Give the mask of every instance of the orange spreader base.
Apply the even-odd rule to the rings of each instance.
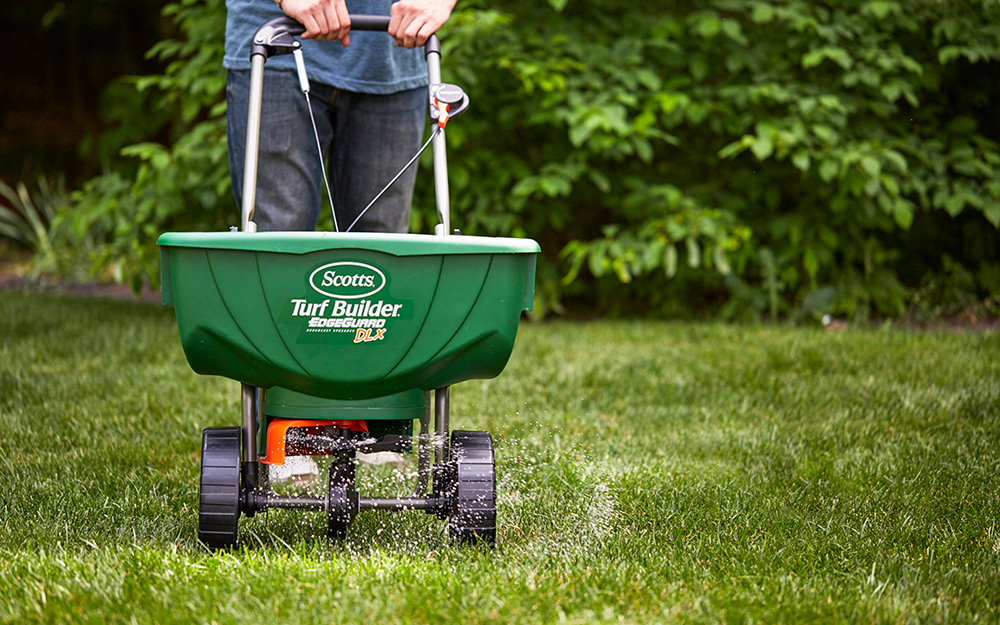
[[[259,462],[269,465],[283,465],[286,456],[305,455],[326,455],[332,452],[321,451],[305,448],[295,447],[290,449],[286,448],[286,439],[288,431],[293,428],[304,428],[308,434],[322,434],[322,427],[332,425],[355,432],[369,432],[365,421],[359,420],[307,420],[275,418],[271,420],[267,428],[266,445],[266,456]]]

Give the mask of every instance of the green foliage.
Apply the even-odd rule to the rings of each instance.
[[[470,234],[530,236],[539,240],[547,256],[540,266],[539,310],[559,309],[562,302],[624,312],[673,312],[703,308],[731,318],[895,315],[903,312],[928,274],[958,275],[945,267],[945,255],[973,277],[965,292],[978,299],[988,294],[991,262],[1000,255],[1000,130],[990,97],[1000,78],[1000,5],[990,0],[962,2],[855,0],[833,3],[798,0],[714,0],[699,3],[644,0],[624,4],[610,0],[488,3],[464,0],[444,30],[446,79],[462,84],[472,97],[474,111],[449,126],[454,223]],[[97,230],[104,245],[93,261],[114,264],[134,282],[156,278],[154,235],[165,228],[223,227],[231,210],[224,159],[221,51],[224,6],[221,0],[182,0],[166,7],[184,36],[158,44],[150,53],[170,62],[165,74],[132,81],[171,110],[170,145],[139,144],[122,152],[139,165],[135,177],[123,166],[84,187],[68,219],[79,232]],[[434,220],[431,184],[418,183],[414,225],[424,229]]]
[[[885,314],[899,314],[909,298],[901,280],[900,268],[919,254],[900,242],[900,234],[913,230],[917,217],[940,210],[954,218],[964,211],[973,212],[985,228],[1000,226],[1000,153],[994,135],[991,113],[983,97],[989,91],[987,76],[997,77],[997,64],[973,70],[970,63],[995,62],[1000,56],[1000,30],[995,28],[1000,9],[995,2],[935,3],[861,2],[827,5],[811,3],[752,3],[749,15],[739,10],[744,3],[716,2],[718,9],[734,8],[759,48],[748,54],[726,45],[711,51],[726,69],[713,89],[731,115],[726,133],[740,134],[716,153],[736,167],[725,186],[725,193],[742,197],[727,203],[753,227],[754,239],[775,248],[782,286],[801,303],[810,295],[832,287],[836,297],[827,310],[857,316],[873,309]]]
[[[63,242],[56,239],[52,230],[52,223],[60,207],[66,205],[67,197],[64,179],[58,178],[54,183],[40,177],[37,184],[37,188],[34,193],[24,184],[19,182],[14,189],[0,180],[0,195],[9,205],[0,204],[0,240],[7,239],[32,251],[33,255],[29,277],[34,280],[44,273],[60,271],[60,249]]]
[[[622,282],[669,280],[682,266],[694,271],[727,273],[732,270],[729,256],[746,242],[749,232],[732,211],[696,196],[675,170],[681,138],[674,131],[684,118],[702,114],[690,108],[690,97],[677,92],[659,60],[672,46],[659,30],[667,16],[658,4],[647,3],[625,9],[613,2],[551,3],[547,8],[531,3],[507,4],[501,12],[483,3],[466,3],[449,24],[445,42],[450,74],[469,90],[481,114],[461,120],[452,132],[454,204],[465,230],[480,234],[527,234],[540,240],[551,262],[560,262],[559,283],[543,285],[539,292],[553,297],[540,306],[552,306],[559,296],[597,278],[613,276]],[[655,270],[661,278],[649,278]]]
[[[96,243],[79,249],[77,263],[89,264],[94,274],[108,274],[118,281],[128,281],[136,291],[146,282],[158,283],[159,253],[153,242],[165,230],[219,230],[234,220],[226,154],[223,54],[224,0],[183,0],[167,5],[162,13],[177,26],[182,37],[159,42],[147,55],[169,62],[163,75],[124,78],[113,88],[123,95],[131,88],[137,101],[154,104],[161,113],[158,117],[170,139],[169,145],[148,141],[124,146],[108,172],[87,182],[72,198],[72,204],[58,216],[54,226]],[[119,132],[129,137],[127,127]]]
[[[998,76],[1000,8],[993,2],[933,3],[866,2],[826,3],[719,0],[709,3],[589,2],[512,3],[497,11],[482,3],[458,14],[449,25],[448,54],[454,75],[490,113],[456,124],[455,204],[465,224],[484,234],[527,233],[542,240],[544,250],[561,250],[563,286],[554,293],[582,295],[587,304],[613,308],[579,287],[604,283],[609,275],[628,286],[595,289],[656,304],[667,293],[697,297],[692,303],[713,306],[713,293],[724,289],[729,302],[718,311],[728,317],[841,314],[857,317],[902,313],[920,276],[905,275],[918,261],[929,271],[941,270],[942,251],[960,255],[966,241],[935,239],[936,213],[978,221],[988,234],[983,256],[964,254],[962,261],[977,265],[991,258],[1000,219],[1000,158],[989,95]],[[906,240],[917,229],[930,245],[915,251]],[[983,293],[986,283],[976,283],[971,292]]]
[[[122,150],[122,154],[140,160],[135,177],[130,180],[114,172],[91,180],[73,198],[76,212],[63,212],[57,226],[88,234],[101,242],[89,255],[94,271],[110,270],[117,281],[127,279],[136,291],[146,282],[158,283],[159,253],[154,243],[159,234],[170,229],[201,231],[223,229],[226,225],[225,217],[231,210],[224,120],[210,119],[196,124],[169,148],[155,143],[134,144]]]

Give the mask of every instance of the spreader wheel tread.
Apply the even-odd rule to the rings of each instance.
[[[348,529],[357,511],[358,496],[355,489],[356,467],[354,458],[350,456],[334,458],[329,470],[327,501],[327,536],[329,540],[340,541],[346,539]]]
[[[203,431],[199,501],[198,538],[213,551],[236,546],[240,511],[240,440],[241,432],[239,427],[210,427]]]
[[[451,435],[451,449],[455,470],[455,478],[453,494],[454,510],[449,520],[449,533],[452,539],[462,543],[473,544],[479,542],[491,546],[496,544],[496,514],[495,463],[492,438],[488,432],[456,430]]]

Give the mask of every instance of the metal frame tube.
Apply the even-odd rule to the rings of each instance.
[[[241,384],[241,405],[243,444],[242,462],[257,462],[257,414],[256,387],[248,384]]]
[[[295,509],[322,510],[326,510],[326,499],[319,497],[288,497],[273,495],[268,495],[266,501],[267,508]]]
[[[437,497],[358,497],[357,504],[359,510],[382,510],[393,511],[434,509],[442,503]],[[290,496],[280,496],[272,494],[267,494],[265,508],[317,510],[325,510],[327,505],[327,499],[322,497]]]
[[[265,56],[256,54],[251,57],[251,78],[245,151],[241,214],[241,231],[246,232],[256,232],[256,224],[252,221],[254,212],[259,145]],[[245,486],[251,489],[258,487],[257,454],[257,435],[258,413],[257,388],[247,384],[241,384],[241,399],[242,429],[244,445],[241,452],[244,471]]]
[[[253,490],[259,487],[259,466],[257,460],[258,443],[257,438],[258,409],[257,388],[247,384],[241,384],[241,431],[243,442],[241,450],[241,468],[243,489]]]
[[[241,215],[241,230],[245,232],[256,232],[256,226],[253,222],[256,189],[262,101],[265,56],[256,54],[251,57],[251,71],[245,152]]]
[[[430,471],[430,435],[429,430],[431,414],[431,392],[425,393],[425,406],[424,413],[420,420],[420,430],[417,439],[417,484],[411,496],[416,497],[421,497],[426,494],[429,484],[431,472]]]
[[[360,510],[424,510],[436,507],[439,503],[436,498],[418,497],[385,498],[373,497],[360,497],[358,502]]]
[[[452,234],[450,223],[450,200],[445,135],[445,128],[439,128],[437,134],[434,138],[432,144],[434,184],[437,211],[441,228],[435,229],[435,233],[442,236],[446,236]],[[432,51],[426,54],[429,81],[432,86],[441,83],[440,52]]]
[[[450,460],[450,450],[449,439],[450,427],[449,423],[450,415],[450,387],[444,387],[435,390],[435,434],[434,438],[435,462],[436,466],[442,466]]]

